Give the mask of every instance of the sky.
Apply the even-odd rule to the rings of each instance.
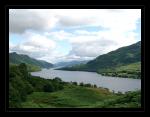
[[[19,54],[25,54],[29,56],[40,60],[44,60],[52,63],[56,63],[61,61],[84,60],[90,60],[95,58],[100,55],[104,54],[117,49],[121,47],[130,45],[137,42],[141,40],[141,9],[9,9],[9,52],[16,52]]]

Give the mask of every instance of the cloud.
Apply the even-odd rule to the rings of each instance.
[[[73,36],[73,34],[71,33],[69,33],[63,30],[59,30],[61,31],[48,32],[47,32],[44,34],[50,37],[55,40],[61,40],[59,41],[63,40],[67,40]]]
[[[112,40],[108,40],[103,38],[98,38],[100,39],[95,40],[97,39],[93,40],[88,40],[84,41],[84,42],[79,39],[80,40],[72,42],[72,49],[69,54],[73,54],[81,57],[95,57],[102,54],[107,53],[109,50],[110,47],[112,51],[113,48],[113,50],[117,48],[116,46],[118,46],[116,42]],[[86,35],[84,38],[86,39]]]
[[[20,41],[20,43],[16,45],[10,43],[10,51],[17,51],[17,52],[30,55],[32,57],[45,60],[54,62],[59,61],[91,59],[95,57],[108,52],[116,49],[120,47],[129,45],[134,43],[138,41],[137,38],[139,35],[135,30],[138,22],[141,17],[141,9],[41,9],[11,9],[9,14],[9,25],[10,33],[16,33],[24,38],[24,41]],[[67,54],[61,53],[60,49],[64,46],[58,47],[60,41],[70,43],[71,49]],[[94,27],[100,27],[99,30],[93,30]],[[91,26],[93,29],[88,30]]]
[[[95,22],[95,20],[96,19],[92,18],[87,19],[86,17],[83,18],[82,16],[81,18],[75,17],[60,17],[59,23],[61,23],[59,24],[66,27],[75,26],[83,26],[91,24]]]
[[[137,37],[136,39],[137,34],[134,32],[130,32],[118,33],[114,31],[110,30],[105,30],[107,31],[100,31],[92,33],[94,34],[93,36],[91,33],[90,37],[89,35],[83,35],[82,34],[84,31],[81,31],[81,35],[79,35],[70,39],[70,41],[72,45],[72,49],[70,53],[70,54],[74,54],[78,56],[85,57],[83,56],[90,57],[95,57],[104,54],[121,47],[124,46],[126,46],[134,43],[137,42]],[[85,31],[88,34],[88,33],[90,34],[90,32]]]
[[[95,9],[47,9],[41,9],[43,10],[37,9],[10,9],[9,14],[9,26],[10,32],[17,33],[22,33],[27,30],[35,30],[39,31],[48,30],[57,27],[57,26],[61,27],[73,27],[92,26],[100,26],[106,28],[108,28],[114,30],[127,31],[132,30],[136,28],[136,24],[135,23],[140,16],[140,9],[125,9],[127,10],[119,9],[115,10]]]
[[[120,47],[129,45],[134,43],[137,42],[136,36],[138,35],[136,33],[131,31],[127,32],[117,32],[112,30],[98,31],[93,31],[93,32],[85,30],[77,30],[73,31],[70,33],[66,32],[63,30],[55,32],[49,33],[48,32],[48,36],[52,37],[57,40],[64,40],[70,43],[72,48],[70,52],[69,51],[68,59],[70,55],[82,57],[95,57],[99,55],[104,54],[108,52],[116,49]]]
[[[26,36],[29,35],[28,36],[27,40],[22,43],[20,43],[16,45],[11,46],[11,44],[9,49],[12,51],[18,52],[18,53],[30,55],[31,57],[38,58],[42,57],[46,55],[51,55],[52,51],[55,49],[56,45],[56,43],[54,41],[50,40],[45,36],[38,34],[34,33],[30,33],[30,34],[26,34]]]
[[[14,33],[23,33],[28,30],[43,31],[48,29],[52,29],[50,28],[54,27],[55,23],[57,22],[57,18],[56,18],[52,16],[51,16],[49,12],[44,12],[44,14],[40,12],[39,11],[39,10],[23,9],[10,9],[9,12],[9,32]]]

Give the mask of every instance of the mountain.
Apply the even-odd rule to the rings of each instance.
[[[11,53],[9,53],[9,60],[11,64],[17,64],[24,63],[35,66],[38,66],[42,68],[49,68],[53,67],[53,64],[47,62],[42,60],[37,60],[28,56],[29,55],[18,54],[15,52]]]
[[[136,42],[138,43],[132,44],[132,45],[120,48],[114,51],[112,51],[106,54],[98,56],[97,58],[91,61],[90,61],[86,64],[89,70],[96,71],[97,69],[101,70],[102,69],[110,68],[118,66],[125,65],[132,63],[138,62],[141,61],[141,42]]]
[[[140,68],[141,56],[141,41],[140,41],[136,43],[128,46],[122,47],[114,51],[109,52],[109,53],[98,56],[97,58],[86,63],[85,65],[83,64],[78,65],[70,67],[62,68],[64,70],[70,70],[74,71],[74,70],[78,71],[82,70],[83,71],[91,71],[101,73],[107,73],[104,75],[107,75],[108,71],[112,73],[114,69],[114,73],[115,72],[119,71],[117,70],[116,69],[122,66],[126,66],[127,69],[133,65],[138,63],[138,65],[134,65],[137,67],[138,66],[136,74],[139,74],[141,70]],[[124,70],[124,72],[129,72],[125,70]],[[114,75],[118,76],[117,73]],[[125,74],[124,76],[126,76]]]
[[[77,61],[63,62],[59,62],[55,64],[54,63],[54,67],[69,67],[80,64],[85,64],[89,61],[86,60],[84,61]]]

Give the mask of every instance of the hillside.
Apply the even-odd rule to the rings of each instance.
[[[98,71],[100,70],[96,71],[102,75],[109,76],[121,77],[132,78],[141,78],[141,62],[135,62],[137,63],[132,63],[130,64],[117,67],[115,67],[112,69],[113,68],[109,69],[106,69],[102,71],[103,70]]]
[[[23,64],[15,65],[10,65],[9,76],[9,108],[68,108],[66,107],[73,108],[140,108],[141,106],[141,93],[140,91],[132,92],[126,92],[125,94],[109,92],[107,89],[99,88],[90,84],[84,84],[82,83],[78,84],[75,82],[65,82],[60,79],[61,78],[50,79],[46,79],[38,77],[32,76],[30,74],[27,69],[27,68],[26,64],[22,63]]]
[[[9,62],[12,64],[16,64],[25,63],[31,66],[31,65],[35,67],[36,66],[40,67],[41,68],[49,68],[53,67],[53,64],[49,63],[45,61],[39,60],[37,60],[26,55],[20,54],[18,54],[15,52],[11,53],[9,53]]]
[[[138,43],[132,44],[132,45],[120,48],[114,51],[109,52],[109,53],[98,56],[96,59],[90,61],[86,64],[85,65],[83,64],[78,65],[70,67],[63,68],[63,70],[70,70],[74,71],[74,70],[78,71],[82,70],[80,71],[91,71],[95,72],[102,73],[106,71],[111,70],[113,73],[113,70],[118,68],[119,70],[119,67],[127,65],[131,66],[133,65],[129,65],[137,62],[140,62],[141,60],[141,42],[136,42]],[[139,73],[141,71],[140,68],[136,68],[139,69]],[[130,69],[130,72],[132,72],[132,69]],[[139,66],[134,66],[137,67],[141,67]],[[124,71],[126,71],[125,69]],[[128,69],[127,71],[129,71]],[[131,77],[130,75],[129,77]]]

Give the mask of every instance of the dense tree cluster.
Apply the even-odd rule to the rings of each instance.
[[[22,63],[17,66],[18,65],[10,65],[9,72],[9,107],[15,108],[16,107],[21,107],[21,102],[25,101],[28,94],[30,94],[34,91],[41,92],[51,92],[63,89],[63,83],[60,78],[52,79],[45,79],[38,77],[31,76],[28,71],[27,68],[26,64]]]

